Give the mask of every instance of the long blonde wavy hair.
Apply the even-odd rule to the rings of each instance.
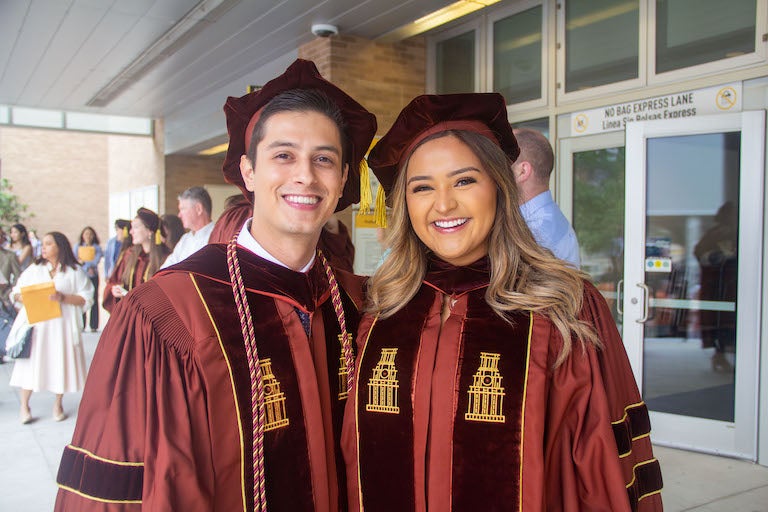
[[[518,192],[511,169],[512,164],[504,152],[486,137],[471,131],[449,130],[425,138],[417,147],[437,138],[452,136],[468,146],[478,157],[484,169],[496,184],[497,192],[495,221],[489,234],[488,253],[490,265],[490,282],[485,294],[485,299],[491,308],[505,321],[509,321],[507,314],[516,311],[530,311],[542,314],[551,320],[562,336],[563,345],[554,366],[559,366],[570,354],[574,338],[584,344],[600,345],[592,326],[577,319],[582,306],[585,274],[567,265],[537,244],[519,210]],[[430,251],[417,236],[411,224],[406,203],[406,173],[409,160],[405,160],[390,194],[394,213],[387,236],[387,243],[392,251],[369,281],[367,311],[383,318],[390,317],[405,306],[417,293],[425,276]]]

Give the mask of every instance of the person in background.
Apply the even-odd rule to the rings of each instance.
[[[161,222],[165,233],[164,242],[168,247],[170,251],[173,251],[180,240],[185,233],[185,230],[181,219],[176,214],[170,213],[161,214]]]
[[[125,219],[117,219],[114,224],[115,235],[108,240],[104,254],[104,273],[106,280],[110,277],[115,266],[122,251],[122,243],[124,239],[129,237],[130,221]]]
[[[93,284],[94,290],[93,300],[90,308],[89,323],[91,332],[97,332],[99,325],[99,309],[98,298],[99,276],[98,265],[103,255],[98,236],[92,227],[88,226],[82,230],[74,250],[74,254],[78,262]],[[85,309],[83,315],[83,323],[86,324],[85,319]]]
[[[12,252],[4,248],[7,236],[1,227],[0,229],[0,322],[4,324],[2,330],[6,338],[17,312],[16,311],[9,296],[13,287],[21,273],[21,270],[16,255]],[[5,348],[5,338],[0,338],[0,364],[4,364]]]
[[[506,102],[499,93],[420,96],[411,101],[372,150],[367,161],[392,202],[391,252],[367,284],[367,310],[358,330],[357,383],[345,410],[342,445],[347,463],[349,510],[426,511],[470,510],[660,512],[661,473],[649,439],[650,423],[622,342],[605,300],[582,273],[537,244],[521,215],[512,167],[519,151],[507,118]]]
[[[299,59],[281,75],[249,95],[228,98],[225,107],[230,144],[224,163],[224,178],[252,196],[252,216],[229,244],[210,244],[131,292],[116,308],[96,350],[71,444],[64,449],[57,480],[60,487],[55,511],[155,510],[337,512],[345,509],[344,470],[338,443],[343,410],[354,372],[350,332],[356,330],[363,280],[331,267],[316,247],[322,226],[335,211],[360,200],[358,167],[376,131],[375,117],[333,84],[323,79],[313,63]]]
[[[17,223],[10,228],[10,237],[9,250],[15,253],[22,271],[28,267],[34,260],[33,249],[29,239],[27,229],[23,224]]]
[[[35,230],[28,230],[28,237],[33,249],[33,259],[37,260],[41,257],[42,253],[42,243],[40,239],[36,235]]]
[[[49,299],[60,303],[62,316],[34,324],[29,359],[16,359],[9,385],[21,388],[20,421],[26,425],[34,419],[30,408],[30,399],[33,392],[48,391],[55,393],[56,397],[52,413],[55,421],[62,421],[67,417],[63,407],[63,394],[67,392],[77,392],[83,389],[87,372],[86,361],[82,342],[81,325],[83,309],[90,307],[94,295],[93,284],[77,263],[70,243],[61,232],[49,232],[42,239],[42,257],[22,273],[13,289],[12,295],[15,300],[21,301],[21,289],[26,286],[53,281],[56,291]],[[26,307],[22,307],[18,314],[17,321],[27,319]]]
[[[211,219],[212,202],[209,194],[203,187],[195,186],[187,189],[178,196],[178,207],[179,215],[184,227],[188,232],[183,235],[164,264],[163,269],[181,261],[208,244],[209,238],[214,225]]]
[[[520,148],[520,155],[513,165],[514,177],[520,192],[520,209],[527,224],[537,242],[559,258],[570,263],[575,268],[580,268],[580,261],[578,241],[572,226],[554,201],[549,187],[550,177],[554,167],[554,155],[551,145],[545,136],[536,130],[525,128],[518,128],[513,131]]]
[[[209,243],[228,243],[234,235],[238,234],[247,219],[251,217],[253,212],[253,206],[250,198],[242,194],[235,196],[230,196],[226,198],[224,209],[216,221],[209,237]]]
[[[4,303],[10,306],[9,296],[12,288],[21,273],[21,269],[15,254],[4,248],[7,238],[5,231],[0,226],[0,302]]]
[[[170,253],[168,247],[162,242],[163,232],[159,216],[154,211],[141,207],[137,212],[137,216],[132,220],[130,234],[133,245],[123,252],[104,290],[103,307],[111,313],[116,305],[130,290],[147,281],[155,274]]]

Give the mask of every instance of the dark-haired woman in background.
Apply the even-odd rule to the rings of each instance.
[[[98,265],[103,255],[98,236],[92,227],[87,226],[81,232],[78,243],[75,247],[74,252],[76,259],[82,266],[83,271],[86,272],[94,287],[93,303],[90,308],[90,314],[89,323],[91,331],[94,332],[98,331],[99,321],[98,289],[99,283]],[[84,314],[83,322],[85,325],[85,309]]]
[[[139,208],[137,215],[132,221],[130,232],[133,244],[120,255],[118,262],[107,283],[104,291],[103,306],[107,311],[111,312],[119,300],[135,287],[147,281],[154,275],[171,252],[167,245],[163,242],[164,230],[159,216],[154,212],[146,208]]]
[[[13,225],[12,225],[9,231],[10,238],[9,249],[15,253],[20,266],[22,270],[26,269],[34,260],[33,250],[26,227],[22,224],[18,223]]]
[[[172,252],[176,245],[184,234],[185,230],[182,222],[178,215],[167,213],[161,216],[161,222],[165,232],[164,242]]]
[[[34,391],[49,391],[57,394],[52,416],[57,422],[66,419],[62,403],[64,392],[78,392],[83,388],[87,371],[81,335],[83,307],[89,307],[93,298],[93,285],[76,261],[69,241],[61,232],[46,233],[42,240],[42,257],[22,273],[13,289],[12,296],[21,302],[21,287],[53,281],[56,292],[49,299],[60,303],[62,316],[34,324],[30,358],[16,360],[9,384],[21,388],[21,400],[20,419],[25,424],[31,422],[30,397]],[[23,306],[18,315],[26,320],[27,311]]]

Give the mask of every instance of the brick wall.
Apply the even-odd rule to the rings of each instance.
[[[29,228],[37,229],[38,235],[55,230],[63,232],[74,243],[85,225],[93,226],[103,243],[114,233],[109,221],[109,194],[158,183],[163,171],[162,154],[151,137],[127,136],[3,126],[0,130],[0,146],[1,176],[10,180],[14,188],[13,192],[27,205],[32,216],[22,222]]]
[[[378,123],[378,134],[383,135],[391,126],[400,110],[417,95],[424,94],[426,86],[426,46],[424,37],[416,37],[397,43],[379,43],[351,35],[341,35],[328,38],[318,38],[299,48],[298,57],[314,61],[323,76],[344,90],[369,110],[376,115]]]
[[[21,202],[27,204],[29,217],[21,221],[29,229],[35,229],[39,237],[50,231],[61,231],[74,243],[83,227],[91,224],[102,238],[107,235],[107,152],[108,141],[105,135],[25,128],[3,127],[0,131],[0,158],[2,162],[2,177],[9,180]]]
[[[165,213],[177,213],[177,196],[186,189],[193,186],[202,186],[210,184],[224,184],[222,169],[224,154],[212,156],[180,155],[169,155],[165,157]]]

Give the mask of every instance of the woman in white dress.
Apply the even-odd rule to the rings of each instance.
[[[66,419],[62,403],[63,393],[82,391],[87,371],[81,335],[83,309],[91,306],[94,293],[91,281],[75,260],[70,243],[62,233],[52,232],[45,235],[42,240],[42,258],[25,270],[19,278],[13,290],[16,299],[21,300],[20,289],[25,286],[53,281],[56,291],[50,298],[60,303],[63,316],[34,324],[30,358],[16,360],[9,384],[21,388],[21,405],[20,416],[22,423],[30,423],[32,418],[29,402],[33,391],[49,391],[57,394],[52,415],[57,422]],[[26,310],[22,307],[18,315],[26,315]]]

